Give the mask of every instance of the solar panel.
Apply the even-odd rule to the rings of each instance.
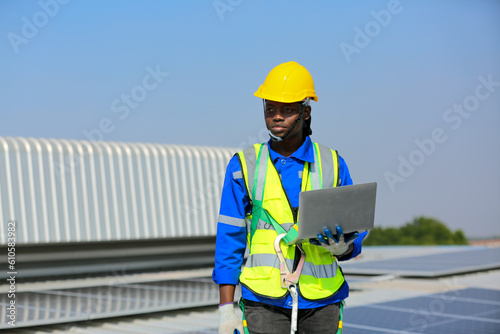
[[[495,302],[500,303],[500,290],[496,290],[476,288],[467,288],[469,289],[458,290],[459,294],[459,297],[464,298],[470,298],[477,299],[483,301],[491,301]]]
[[[436,277],[489,269],[500,268],[500,248],[486,248],[482,249],[472,248],[472,249],[428,255],[392,259],[366,262],[361,262],[351,261],[342,263],[342,270],[347,274],[377,275],[384,274],[393,274],[401,276],[414,277]]]
[[[500,310],[493,312],[492,313],[483,315],[483,317],[493,319],[498,319],[496,320],[500,319]]]
[[[425,296],[355,307],[346,307],[344,315],[344,325],[347,333],[398,333],[402,334],[423,333],[429,333],[438,334],[442,333],[465,334],[475,333],[488,334],[500,334],[500,291],[485,289],[471,288],[462,290],[448,291],[447,293],[433,294]]]
[[[218,286],[211,281],[195,279],[191,280],[173,280],[157,282],[78,288],[16,293],[16,327],[23,327],[94,319],[169,310],[201,306],[216,305],[219,299]],[[1,294],[0,299],[0,328],[13,328],[8,324],[7,309],[9,301],[6,294]]]
[[[425,297],[418,297],[378,304],[366,307],[370,307],[389,310],[394,309],[404,310],[407,312],[419,312],[423,313],[428,312],[438,315],[444,313],[448,315],[465,316],[492,310],[493,309],[500,309],[500,302],[496,305],[484,304],[479,301],[474,301],[470,300],[464,301],[464,299],[459,298],[455,298],[451,295],[444,297],[441,295],[433,295]]]
[[[500,333],[500,328],[498,324],[494,323],[490,323],[478,321],[460,320],[459,321],[446,323],[443,324],[425,328],[419,333],[440,334],[448,334],[452,333],[456,334],[467,333],[475,333],[488,334],[486,333],[496,334]]]

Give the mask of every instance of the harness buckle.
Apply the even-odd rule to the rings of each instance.
[[[290,291],[291,287],[294,287],[298,284],[300,276],[305,260],[305,253],[302,248],[300,244],[295,245],[297,246],[301,253],[301,255],[297,269],[293,273],[289,270],[284,256],[281,249],[280,244],[281,240],[286,236],[286,233],[282,233],[277,236],[274,242],[274,246],[280,263],[280,275],[281,287],[286,289]]]

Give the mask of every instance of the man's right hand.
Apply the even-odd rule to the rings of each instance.
[[[235,312],[234,303],[229,303],[231,304],[226,304],[219,307],[219,329],[218,334],[234,334],[237,329],[237,333],[244,334],[243,328],[242,321],[241,317],[238,317]]]

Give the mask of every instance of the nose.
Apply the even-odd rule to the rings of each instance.
[[[280,115],[275,115],[277,116],[273,117],[273,121],[276,122],[280,122],[284,121],[284,117],[283,117]]]
[[[285,120],[285,118],[282,113],[281,110],[277,110],[274,114],[273,117],[273,121],[281,121]]]

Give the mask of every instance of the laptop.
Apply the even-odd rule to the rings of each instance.
[[[317,238],[318,233],[322,233],[327,226],[334,236],[336,235],[336,226],[340,226],[345,234],[353,232],[361,232],[374,228],[374,222],[376,194],[377,182],[368,183],[300,192],[299,197],[298,240],[313,238]]]

